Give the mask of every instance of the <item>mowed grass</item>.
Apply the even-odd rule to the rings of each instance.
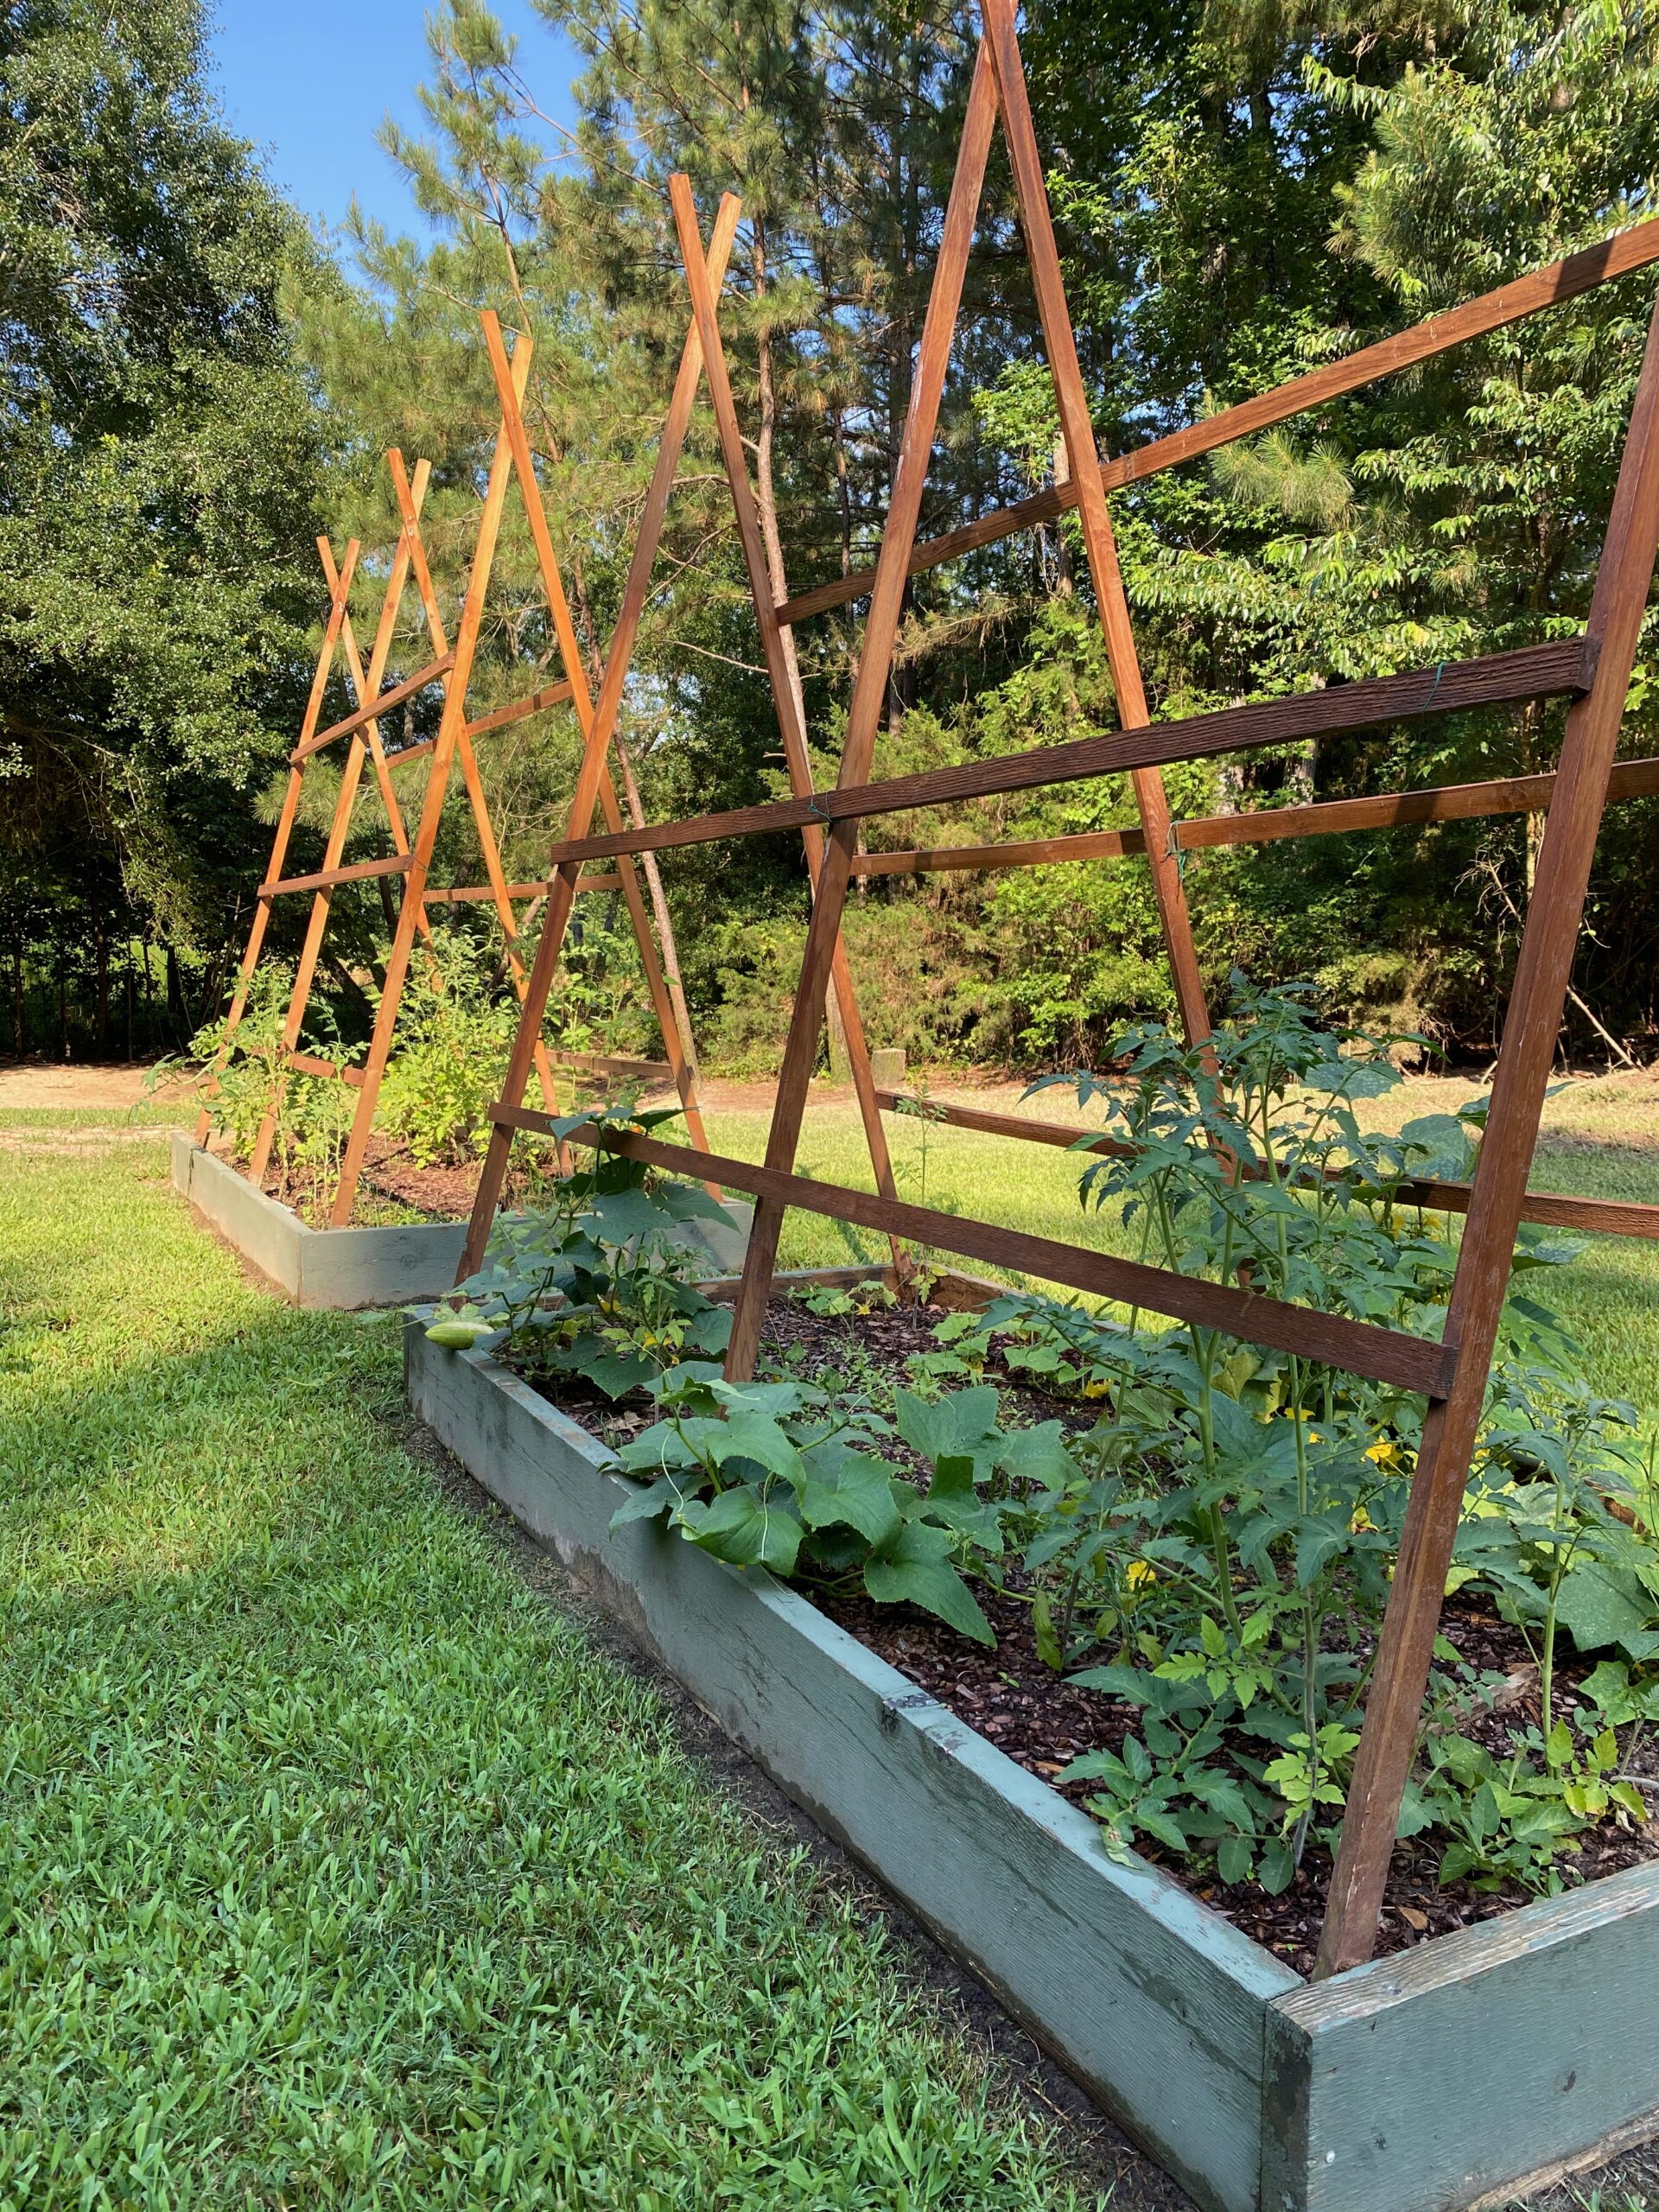
[[[1084,1211],[1077,1194],[1082,1160],[1063,1150],[888,1114],[884,1120],[900,1198],[941,1211],[1134,1257],[1140,1252],[1138,1230],[1125,1227],[1116,1206]],[[1525,1286],[1554,1306],[1583,1351],[1586,1372],[1597,1389],[1637,1404],[1646,1428],[1659,1427],[1659,1242],[1596,1235],[1572,1264]],[[1550,1101],[1530,1180],[1535,1190],[1659,1204],[1659,1080],[1622,1077],[1567,1087]],[[814,1096],[804,1124],[798,1162],[801,1172],[823,1180],[874,1188],[861,1125],[850,1102]],[[787,1217],[779,1257],[789,1267],[827,1267],[884,1255],[883,1239],[798,1211]],[[1378,1108],[1393,1122],[1448,1108],[1476,1094],[1474,1083],[1431,1078],[1407,1083]],[[709,1116],[711,1143],[734,1156],[759,1160],[765,1153],[768,1118],[765,1112],[717,1110]],[[1056,1119],[1068,1118],[1064,1092],[1046,1093],[1039,1109]],[[998,1095],[987,1101],[1000,1111],[1015,1110],[1015,1095]],[[957,1263],[979,1273],[999,1273],[969,1260]]]
[[[1011,2212],[1077,2202],[1053,2148],[912,1984],[879,1925],[699,1776],[660,1703],[527,1591],[494,1538],[448,1503],[385,1427],[399,1402],[397,1325],[289,1312],[252,1289],[166,1188],[162,1147],[133,1144],[81,1155],[0,1153],[0,2205],[24,2207],[619,2207],[634,2212],[739,2205]]]

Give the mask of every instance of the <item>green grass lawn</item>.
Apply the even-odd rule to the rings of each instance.
[[[27,2208],[352,2207],[690,2207],[1044,2208],[1075,2202],[1055,2151],[912,1984],[879,1926],[699,1776],[661,1704],[525,1588],[494,1537],[450,1504],[393,1438],[399,1386],[396,1325],[292,1313],[249,1287],[166,1187],[162,1147],[135,1142],[104,1151],[0,1153],[0,2203]]]
[[[888,1115],[885,1122],[900,1198],[1020,1230],[1134,1256],[1139,1245],[1114,1208],[1084,1213],[1077,1198],[1080,1160],[1062,1150]],[[1585,1352],[1586,1371],[1598,1387],[1637,1403],[1647,1427],[1659,1426],[1659,1242],[1595,1236],[1573,1265],[1528,1287],[1552,1302]],[[1552,1103],[1550,1127],[1537,1153],[1531,1180],[1535,1189],[1659,1204],[1659,1113],[1589,1085]],[[869,1190],[874,1187],[861,1126],[851,1104],[814,1100],[805,1122],[798,1163],[803,1173]],[[823,1217],[794,1212],[787,1219],[779,1257],[787,1267],[835,1266],[886,1254],[882,1239]],[[731,1156],[759,1160],[765,1152],[768,1118],[764,1113],[722,1111],[709,1116],[710,1142]],[[1402,1116],[1440,1106],[1408,1085]],[[1466,1096],[1473,1085],[1434,1085]],[[965,1261],[971,1272],[996,1273]]]

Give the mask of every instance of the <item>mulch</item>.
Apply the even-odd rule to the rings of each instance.
[[[814,1588],[812,1599],[825,1613],[1025,1769],[1082,1806],[1092,1785],[1058,1783],[1065,1764],[1090,1750],[1117,1751],[1140,1721],[1135,1708],[1058,1677],[1037,1654],[1028,1607],[1015,1590],[975,1589],[998,1639],[995,1651],[971,1643],[935,1617],[907,1605],[876,1605],[858,1587]],[[932,1332],[943,1312],[929,1307],[878,1310],[867,1315],[821,1316],[789,1300],[773,1300],[763,1337],[763,1351],[808,1379],[829,1376],[840,1389],[874,1372],[904,1382],[913,1355],[936,1349]],[[1275,1898],[1249,1882],[1231,1886],[1199,1874],[1148,1838],[1135,1848],[1290,1967],[1306,1975],[1313,1967],[1332,1869],[1331,1853],[1311,1840],[1290,1886]],[[1377,1955],[1395,1955],[1451,1930],[1502,1915],[1531,1899],[1516,1882],[1484,1891],[1465,1880],[1440,1885],[1436,1876],[1442,1844],[1415,1838],[1395,1847],[1379,1929]],[[1496,1753],[1508,1753],[1510,1735],[1541,1721],[1540,1685],[1523,1637],[1488,1608],[1459,1596],[1447,1601],[1441,1632],[1475,1669],[1505,1678],[1493,1709],[1478,1708],[1461,1728]],[[1659,1855],[1659,1818],[1632,1830],[1609,1817],[1559,1863],[1568,1883],[1597,1879]],[[652,1422],[654,1408],[613,1403],[575,1378],[559,1378],[559,1407],[614,1447]],[[1005,1411],[1031,1421],[1060,1419],[1070,1430],[1090,1427],[1094,1416],[1008,1374],[993,1356],[987,1375],[1003,1389]],[[1592,1668],[1568,1652],[1558,1661],[1557,1703]],[[1648,1742],[1627,1770],[1659,1780],[1659,1746]],[[895,1437],[886,1453],[901,1465],[912,1457]]]

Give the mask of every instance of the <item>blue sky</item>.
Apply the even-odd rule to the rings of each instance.
[[[219,0],[212,32],[217,88],[231,126],[258,146],[273,182],[305,213],[335,226],[343,219],[354,191],[367,213],[396,232],[416,228],[420,221],[402,178],[376,143],[376,132],[388,111],[408,128],[423,120],[415,92],[428,64],[423,26],[431,0]],[[537,17],[528,0],[496,0],[496,13],[519,40],[518,62],[541,107],[559,120],[570,120],[569,80],[579,70],[578,56]]]

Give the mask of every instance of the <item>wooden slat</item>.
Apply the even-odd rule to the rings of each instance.
[[[496,894],[493,886],[454,887],[441,890],[428,888],[423,895],[429,903],[460,904],[490,901]],[[577,893],[599,891],[613,892],[621,889],[621,877],[614,874],[584,874],[575,887]],[[507,898],[517,899],[531,899],[544,896],[548,887],[545,881],[508,883],[503,886]]]
[[[285,1064],[288,1068],[302,1074],[321,1078],[333,1078],[355,1087],[360,1087],[364,1080],[362,1069],[353,1066],[339,1065],[309,1053],[295,1051],[288,1054]]]
[[[625,582],[622,601],[592,712],[579,712],[585,742],[569,820],[571,827],[590,824],[618,718],[668,508],[702,369],[702,342],[694,321],[686,337]],[[541,932],[521,1001],[521,1014],[504,1083],[503,1098],[515,1105],[523,1096],[536,1054],[543,1050],[541,1029],[574,903],[578,872],[574,868],[551,869]],[[510,1161],[511,1131],[493,1126],[482,1164],[457,1281],[476,1271],[483,1259]],[[723,283],[742,203],[728,193],[718,207],[705,265],[716,291]]]
[[[332,550],[326,535],[315,540],[331,581],[329,612],[302,723],[300,741],[303,746],[315,730],[329,677],[360,550],[359,540],[350,539],[338,575],[334,575]],[[209,1071],[204,1096],[211,1098],[232,1051],[233,1037],[245,1012],[247,995],[269,925],[271,910],[268,901],[257,897],[251,923],[226,1025],[223,1039]],[[280,877],[296,818],[303,780],[302,769],[291,762],[268,867],[270,878]],[[199,1147],[207,1143],[212,1119],[205,1104],[197,1120],[194,1141]]]
[[[1170,721],[874,783],[856,783],[817,794],[810,800],[779,800],[605,836],[568,841],[553,848],[554,865],[638,851],[665,849],[799,827],[807,821],[842,822],[1084,779],[1133,767],[1204,757],[1536,697],[1580,696],[1588,690],[1595,665],[1596,645],[1586,636]]]
[[[464,728],[469,739],[514,723],[571,698],[572,688],[568,679],[562,679],[517,701],[493,710],[468,721]]]
[[[598,1072],[626,1075],[635,1074],[671,1081],[677,1073],[671,1062],[623,1056],[605,1056],[550,1046],[550,1056],[556,1064]]]
[[[1605,282],[1659,260],[1658,217],[1422,323],[1126,454],[1102,461],[1105,489],[1119,489],[1294,416],[1455,346],[1579,296]],[[1053,486],[914,547],[907,574],[919,574],[1028,528],[1053,520],[1076,505],[1076,481]],[[791,625],[870,593],[875,571],[866,569],[834,580],[791,599],[779,610],[780,619]]]
[[[1184,850],[1256,844],[1315,836],[1546,810],[1554,791],[1554,773],[1546,773],[1179,821],[1173,826],[1176,846]],[[999,843],[910,849],[859,855],[854,864],[855,877],[938,873],[992,872],[1001,868],[1072,862],[1141,852],[1144,842],[1141,830],[1123,829]],[[1659,758],[1646,758],[1617,766],[1609,782],[1608,801],[1659,795]]]
[[[410,855],[404,854],[320,871],[313,874],[260,884],[257,896],[264,900],[277,895],[329,889],[346,883],[407,873],[411,866]]]
[[[296,763],[335,741],[347,736],[378,719],[446,675],[454,666],[454,654],[444,654],[415,674],[385,691],[365,706],[301,744],[289,758]]]
[[[573,1133],[570,1141],[742,1191],[769,1205],[799,1209],[940,1249],[1300,1356],[1408,1389],[1437,1395],[1444,1390],[1458,1362],[1452,1350],[1431,1341],[1047,1239],[753,1164],[591,1125]],[[491,1114],[499,1126],[552,1135],[553,1118],[531,1109],[497,1108]]]
[[[849,710],[838,779],[838,794],[867,784],[888,695],[893,658],[906,588],[903,564],[914,540],[995,119],[995,83],[986,42],[981,40],[912,384],[887,525]],[[849,887],[855,828],[850,820],[840,819],[825,836],[768,1135],[766,1166],[786,1174],[793,1166]],[[744,1382],[753,1371],[783,1220],[782,1202],[763,1198],[756,1205],[724,1364],[728,1380]],[[688,273],[696,226],[689,182],[678,177],[670,186]],[[709,302],[693,288],[700,321],[709,319]],[[817,798],[806,802],[810,818],[823,819]]]
[[[948,1126],[1054,1147],[1125,1158],[1136,1156],[1137,1146],[1089,1129],[964,1106],[881,1088],[875,1094],[883,1110],[924,1118]],[[1520,1217],[1529,1224],[1659,1241],[1659,1205],[1529,1192]],[[1398,1201],[1433,1211],[1466,1212],[1473,1188],[1467,1183],[1411,1178],[1397,1187]]]
[[[1600,823],[1659,547],[1659,305],[1655,308],[1587,624],[1602,647],[1594,690],[1570,711],[1502,1036],[1489,1110],[1448,1307],[1445,1334],[1462,1355],[1449,1395],[1428,1407],[1337,1853],[1316,1968],[1322,1977],[1370,1958],[1395,1841],[1397,1816],[1416,1749],[1427,1675],[1510,1270],[1510,1258],[1559,1033]]]

